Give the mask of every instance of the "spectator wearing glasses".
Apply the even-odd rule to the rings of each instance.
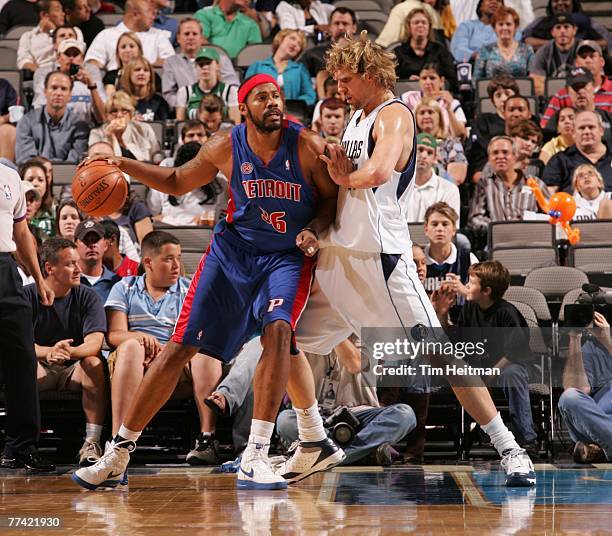
[[[123,156],[149,162],[152,156],[159,148],[159,143],[152,127],[146,123],[135,120],[135,110],[132,99],[124,91],[118,91],[106,102],[106,121],[102,126],[92,130],[89,136],[89,145],[102,141],[109,143],[117,156]]]

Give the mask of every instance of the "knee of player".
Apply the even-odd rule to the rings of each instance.
[[[292,331],[291,327],[285,320],[277,320],[272,322],[271,322],[265,326],[262,338],[262,342],[264,349],[271,346],[279,348],[288,349],[291,343]]]

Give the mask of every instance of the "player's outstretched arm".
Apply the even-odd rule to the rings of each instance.
[[[327,154],[320,157],[327,165],[331,178],[339,185],[351,188],[370,188],[379,186],[387,182],[404,151],[410,154],[414,132],[414,128],[411,114],[405,107],[399,104],[392,104],[382,109],[378,116],[373,129],[373,136],[375,143],[375,147],[371,157],[358,169],[354,169],[343,148],[339,146],[327,146]]]
[[[227,155],[231,155],[231,133],[223,132],[212,136],[202,147],[195,158],[178,168],[166,168],[123,157],[98,156],[86,158],[78,167],[100,160],[116,165],[123,172],[154,189],[171,195],[180,196],[214,180],[219,170],[231,170],[231,159]]]

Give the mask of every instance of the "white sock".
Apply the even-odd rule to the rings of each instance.
[[[85,435],[86,439],[91,439],[95,441],[95,442],[99,442],[100,440],[103,429],[103,425],[94,424],[86,423],[86,433]]]
[[[488,424],[481,426],[484,432],[488,434],[494,446],[501,456],[504,452],[510,449],[515,449],[520,448],[513,435],[508,429],[502,420],[500,414],[498,413]]]
[[[252,418],[250,434],[248,441],[247,449],[254,449],[256,444],[269,445],[274,428],[274,422],[265,421]]]
[[[319,412],[317,403],[315,402],[311,407],[304,409],[294,408],[296,413],[299,437],[300,441],[309,442],[321,441],[327,437],[323,426],[323,422]]]
[[[139,438],[142,433],[142,431],[133,431],[127,428],[122,424],[119,430],[117,435],[126,440],[136,442]]]

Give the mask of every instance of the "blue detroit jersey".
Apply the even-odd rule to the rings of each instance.
[[[278,151],[268,165],[264,164],[248,145],[245,123],[232,128],[232,144],[233,166],[230,184],[230,200],[228,206],[227,222],[233,224],[241,237],[262,252],[271,252],[288,250],[294,248],[297,234],[314,218],[316,199],[316,191],[303,177],[298,154],[298,138],[303,127],[295,123],[284,121],[282,131],[282,138]]]

